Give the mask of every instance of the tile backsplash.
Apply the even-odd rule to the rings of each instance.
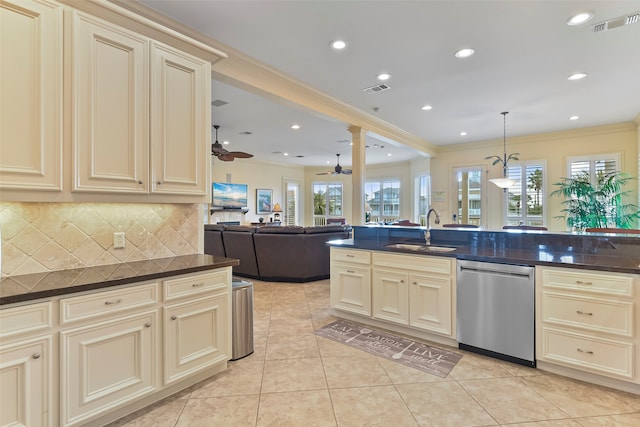
[[[197,204],[132,204],[98,203],[0,203],[1,256],[2,276],[8,276],[150,259],[198,253],[199,212],[201,206]],[[125,248],[113,249],[113,233],[119,231],[125,232]]]

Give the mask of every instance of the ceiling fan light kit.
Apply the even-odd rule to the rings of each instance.
[[[337,175],[339,174],[350,175],[352,174],[352,170],[348,169],[343,169],[341,165],[339,164],[339,160],[340,154],[336,154],[337,158],[337,165],[335,166],[333,171],[329,171],[316,174],[317,175]]]
[[[248,153],[237,151],[230,151],[226,150],[218,140],[218,129],[221,127],[218,125],[212,125],[215,130],[215,141],[211,147],[212,155],[222,161],[232,161],[238,158],[250,158],[254,156]]]
[[[502,112],[501,115],[503,115],[503,157],[497,156],[497,155],[485,157],[485,160],[494,159],[492,166],[502,162],[503,170],[503,178],[497,178],[488,180],[493,183],[500,188],[505,190],[515,185],[517,181],[507,178],[508,166],[508,162],[511,160],[519,160],[518,155],[520,153],[512,153],[507,156],[506,149],[506,116],[509,112]]]

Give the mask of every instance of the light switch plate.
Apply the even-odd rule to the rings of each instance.
[[[114,249],[118,249],[126,247],[125,246],[125,233],[123,232],[114,232],[113,241],[113,243]]]

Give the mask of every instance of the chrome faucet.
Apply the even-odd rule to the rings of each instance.
[[[433,212],[436,216],[435,220],[435,224],[439,224],[440,222],[440,217],[436,210],[432,208],[427,212],[426,225],[427,229],[424,233],[425,241],[427,245],[430,245],[431,236],[430,229],[430,217]]]

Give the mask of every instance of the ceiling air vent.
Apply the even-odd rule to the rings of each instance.
[[[377,93],[390,89],[390,88],[391,87],[386,84],[378,84],[380,85],[375,85],[364,89],[362,90],[366,93],[372,94]]]
[[[609,20],[597,23],[591,26],[591,31],[595,33],[610,30],[624,26],[634,24],[640,22],[640,12],[636,12],[629,14]]]

